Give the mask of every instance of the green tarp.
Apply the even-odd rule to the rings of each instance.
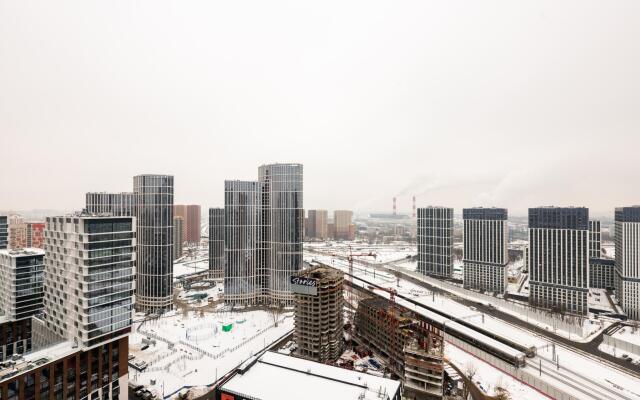
[[[232,329],[233,325],[234,324],[230,323],[226,325],[222,325],[222,328],[223,332],[230,332]]]

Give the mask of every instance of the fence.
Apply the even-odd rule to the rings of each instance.
[[[563,331],[569,334],[569,339],[573,334],[577,338],[584,338],[586,332],[585,327],[585,323],[586,319],[578,316],[565,315],[553,313],[545,310],[532,307],[485,294],[468,290],[448,282],[416,273],[412,273],[402,272],[415,279],[424,281],[434,287],[451,292],[458,296],[469,300],[487,304],[527,322],[544,324],[548,326],[550,331],[557,333],[558,330]]]
[[[552,398],[558,400],[580,400],[580,399],[570,395],[564,391],[555,386],[550,384],[539,377],[522,369],[517,368],[503,360],[502,360],[459,339],[448,334],[445,334],[445,340],[450,343],[477,357],[491,365],[508,374],[520,381]]]

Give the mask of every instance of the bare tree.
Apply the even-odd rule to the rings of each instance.
[[[464,371],[470,383],[466,384],[465,383],[463,398],[466,399],[469,397],[470,391],[470,386],[474,384],[473,380],[477,372],[477,366],[474,362],[470,361],[465,365],[465,369]]]
[[[278,327],[279,318],[283,311],[284,306],[283,307],[282,303],[269,307],[268,311],[270,314],[272,318],[275,327]]]
[[[474,362],[470,361],[465,366],[465,373],[470,380],[473,380],[477,372],[477,366]]]

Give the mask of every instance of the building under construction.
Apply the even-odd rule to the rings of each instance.
[[[291,278],[292,289],[295,294],[295,331],[294,336],[297,347],[296,356],[325,363],[334,361],[343,353],[343,309],[344,305],[343,288],[344,277],[343,273],[335,269],[324,266],[316,266],[302,271]]]
[[[403,381],[405,397],[419,399],[441,399],[443,394],[443,340],[438,330],[425,322],[416,319],[410,311],[399,307],[385,298],[377,297],[361,300],[355,316],[356,339],[369,348],[386,362],[388,369]]]

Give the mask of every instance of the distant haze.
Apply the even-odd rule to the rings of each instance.
[[[640,3],[636,1],[362,1],[43,1],[0,1],[0,183],[0,209],[76,209],[83,206],[85,191],[131,191],[133,175],[141,173],[167,173],[175,175],[175,203],[196,203],[205,207],[223,205],[223,179],[256,179],[259,164],[274,162],[304,163],[305,208],[391,211],[393,197],[398,196],[399,211],[410,212],[411,196],[416,195],[418,206],[434,204],[458,207],[482,205],[508,207],[513,214],[523,214],[530,205],[585,205],[594,213],[611,215],[614,206],[640,203],[640,45]]]

